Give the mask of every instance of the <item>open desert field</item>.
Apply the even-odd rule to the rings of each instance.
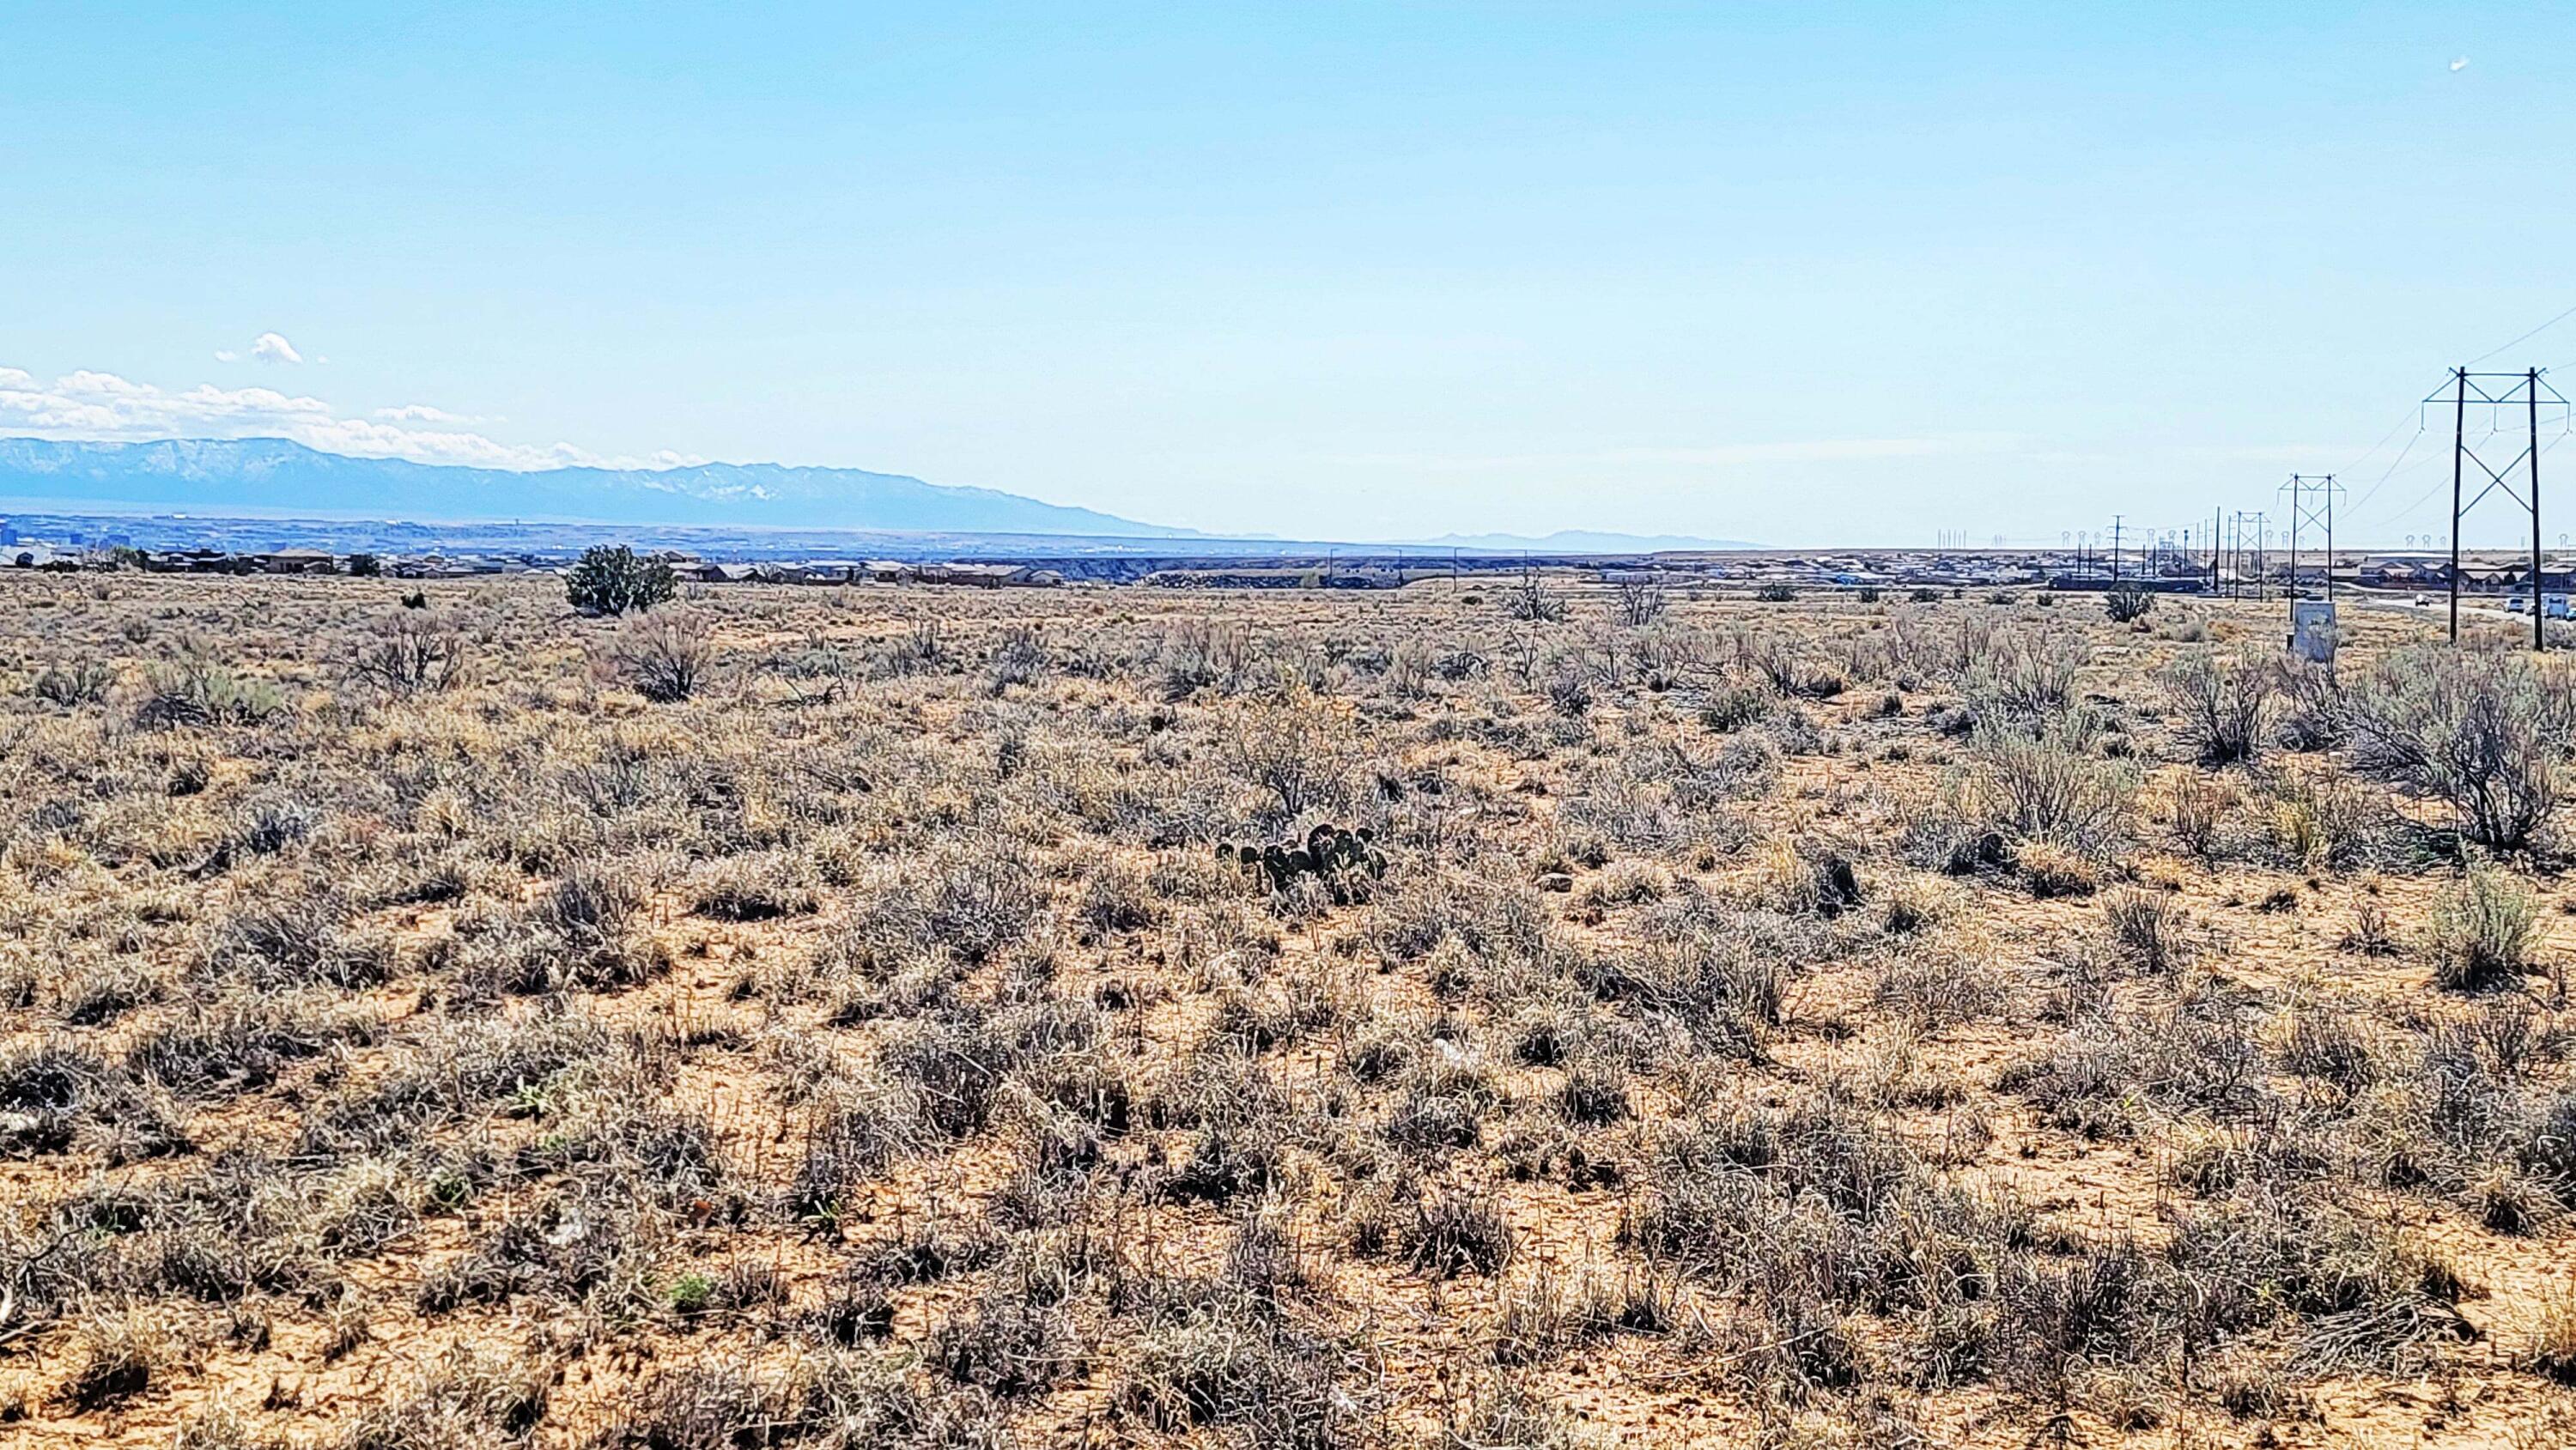
[[[2285,606],[2170,598],[2118,625],[2095,595],[1707,598],[1492,580],[1369,593],[718,587],[624,620],[575,614],[558,584],[10,573],[0,599],[0,1443],[338,1450],[896,1450],[916,1446],[2561,1446],[2576,1442],[2576,900],[2563,870],[2576,674],[2495,634],[2458,653],[2405,613],[2356,609],[2335,677],[2282,661]]]

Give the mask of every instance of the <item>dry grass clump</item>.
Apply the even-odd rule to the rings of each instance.
[[[2552,837],[2567,677],[2505,656],[2416,660],[2411,619],[2361,613],[2340,678],[2216,652],[2274,625],[2224,604],[2142,631],[2037,596],[1748,599],[1547,576],[1516,600],[1440,581],[1368,593],[724,587],[620,620],[575,613],[547,583],[114,577],[94,591],[32,572],[0,578],[0,1224],[0,1413],[32,1437],[241,1450],[536,1444],[698,1450],[1059,1444],[1570,1445],[1631,1431],[1687,1444],[2335,1439],[2401,1380],[2464,1385],[2460,1423],[2507,1427],[2566,1370],[2559,1316],[2524,1287],[2576,1238],[2576,1085],[2554,983],[2566,946]]]

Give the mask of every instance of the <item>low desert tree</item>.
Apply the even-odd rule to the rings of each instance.
[[[600,546],[587,549],[566,577],[567,598],[577,608],[594,613],[618,614],[647,609],[676,597],[676,578],[669,564],[637,556],[630,546]]]

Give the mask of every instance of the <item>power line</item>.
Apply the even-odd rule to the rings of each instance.
[[[2422,409],[2420,404],[2408,410],[2382,437],[2360,456],[2344,467],[2344,472],[2354,472],[2375,455],[2402,429],[2409,416],[2415,419],[2419,436],[2424,430]]]
[[[2576,315],[2576,306],[2572,306],[2538,326],[2498,347],[2471,360],[2466,366],[2474,366],[2510,349]]]
[[[2425,430],[2421,423],[2420,406],[2418,412],[2419,427],[2416,433],[2383,473],[2351,507],[2356,510],[2364,506],[2397,471],[2411,452],[2416,442],[2424,436]]]

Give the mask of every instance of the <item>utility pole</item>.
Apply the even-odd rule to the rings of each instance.
[[[2539,487],[2539,459],[2538,408],[2540,385],[2539,369],[2527,369],[2525,395],[2528,425],[2529,493],[2527,501],[2531,524],[2531,601],[2534,651],[2546,651],[2540,492]]]
[[[2122,516],[2115,514],[2110,574],[2112,581],[2116,584],[2120,577],[2121,559]]]
[[[2454,472],[2448,577],[2449,593],[2449,639],[2455,646],[2458,642],[2461,573],[2459,523],[2462,512],[2463,465],[2466,454],[2465,441],[2465,411],[2468,383],[2468,373],[2465,365],[2454,369],[2456,382]]]
[[[2268,568],[2266,518],[2266,512],[2258,510],[2255,514],[2254,572],[2255,576],[2255,598],[2259,603],[2267,598]]]

